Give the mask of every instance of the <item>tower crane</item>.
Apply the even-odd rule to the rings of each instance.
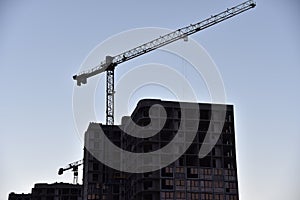
[[[85,71],[73,76],[73,79],[77,81],[77,85],[85,84],[87,83],[87,79],[98,74],[106,71],[106,125],[113,125],[114,123],[114,71],[117,65],[142,55],[166,45],[176,41],[180,39],[184,39],[188,36],[202,30],[214,25],[239,14],[248,10],[255,7],[256,3],[252,0],[249,0],[236,6],[226,10],[216,15],[214,15],[204,20],[199,22],[179,29],[146,43],[129,50],[117,55],[113,56],[106,56],[105,60],[98,65],[93,68],[89,70]]]
[[[83,164],[83,160],[80,160],[69,164],[65,167],[63,168],[59,168],[58,175],[62,175],[64,171],[66,171],[72,169],[72,170],[74,174],[73,183],[76,184],[78,183],[78,167]]]

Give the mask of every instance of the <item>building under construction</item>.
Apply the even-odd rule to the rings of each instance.
[[[150,99],[140,100],[130,117],[134,123],[140,126],[146,126],[151,120],[155,119],[159,122],[165,122],[162,129],[152,137],[144,138],[138,138],[127,134],[122,130],[129,130],[134,131],[128,121],[128,117],[123,117],[121,126],[111,125],[104,125],[91,122],[85,134],[85,145],[94,148],[93,155],[85,147],[84,154],[83,195],[84,199],[104,199],[119,200],[123,199],[130,200],[183,199],[238,200],[238,189],[236,159],[233,106],[201,103],[183,103]],[[161,169],[145,173],[126,173],[110,168],[103,164],[97,159],[97,151],[101,151],[106,144],[102,143],[96,138],[99,138],[99,125],[107,137],[117,146],[125,150],[133,152],[143,152],[145,153],[155,151],[167,145],[175,136],[178,132],[179,127],[184,127],[180,134],[189,134],[189,125],[196,121],[198,121],[197,133],[188,149],[178,159],[167,166]],[[152,106],[157,104],[162,106],[166,112],[167,119],[163,119],[158,115],[149,117],[149,110]],[[198,156],[200,148],[207,144],[211,140],[215,140],[216,143],[210,152],[204,157],[200,159]],[[221,126],[221,134],[215,133],[210,124],[214,126]],[[144,165],[151,165],[154,160],[142,160]],[[199,113],[194,112],[190,105],[199,106]],[[221,114],[224,107],[226,110],[223,120]],[[110,155],[117,157],[116,152],[110,152]],[[205,137],[209,134],[210,139]],[[182,122],[185,126],[180,126]],[[184,121],[180,120],[184,117]],[[117,158],[115,161],[119,162]]]

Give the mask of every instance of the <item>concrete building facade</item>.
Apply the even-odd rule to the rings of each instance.
[[[156,134],[153,137],[141,138],[134,137],[125,133],[129,131],[136,131],[128,121],[129,117],[124,117],[120,126],[109,126],[91,122],[85,134],[85,144],[91,146],[95,149],[101,149],[105,144],[98,141],[99,133],[99,125],[106,135],[115,145],[125,150],[138,153],[145,153],[155,151],[164,147],[178,134],[187,135],[196,122],[197,124],[197,133],[188,149],[178,159],[161,169],[145,173],[125,173],[108,167],[95,158],[96,156],[86,149],[84,150],[83,195],[84,199],[137,200],[154,200],[158,199],[171,200],[177,199],[226,200],[238,200],[238,188],[236,158],[234,124],[234,114],[232,105],[223,105],[199,103],[183,103],[150,99],[146,99],[140,101],[130,117],[135,124],[142,126],[147,126],[150,122],[150,114],[154,123],[164,123],[163,128]],[[166,113],[167,118],[163,120],[160,114],[153,117],[150,113],[150,108],[154,105],[158,105],[162,106]],[[200,149],[206,145],[210,145],[208,141],[215,141],[213,147],[206,156],[200,159],[198,155]],[[150,159],[139,161],[146,165],[152,166],[153,160]],[[195,112],[191,105],[199,107],[199,112]],[[219,126],[221,134],[213,130]],[[223,118],[222,112],[224,107],[227,108]],[[178,131],[183,124],[183,133]],[[115,152],[109,152],[117,159],[118,155],[113,155]],[[209,138],[206,137],[209,132]],[[184,121],[180,120],[185,117]]]

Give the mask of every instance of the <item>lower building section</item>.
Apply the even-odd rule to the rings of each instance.
[[[9,194],[8,200],[31,200],[31,196],[30,192],[29,194],[23,194],[25,193],[19,194],[17,194],[13,192]]]
[[[20,194],[10,193],[8,199],[11,200],[82,200],[82,185],[77,184],[59,183],[48,184],[44,183],[37,183],[32,190],[32,192],[28,194]]]

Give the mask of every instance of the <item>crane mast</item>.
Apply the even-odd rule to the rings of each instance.
[[[102,62],[97,66],[89,70],[81,72],[80,74],[73,76],[73,79],[77,81],[77,85],[85,84],[87,83],[87,79],[102,72],[106,71],[106,125],[113,125],[114,123],[114,70],[117,65],[142,55],[166,45],[181,39],[185,38],[190,35],[214,25],[239,14],[250,9],[255,7],[256,3],[252,0],[250,0],[212,16],[200,22],[184,27],[155,39],[151,41],[129,50],[115,56],[106,56],[105,61]]]

